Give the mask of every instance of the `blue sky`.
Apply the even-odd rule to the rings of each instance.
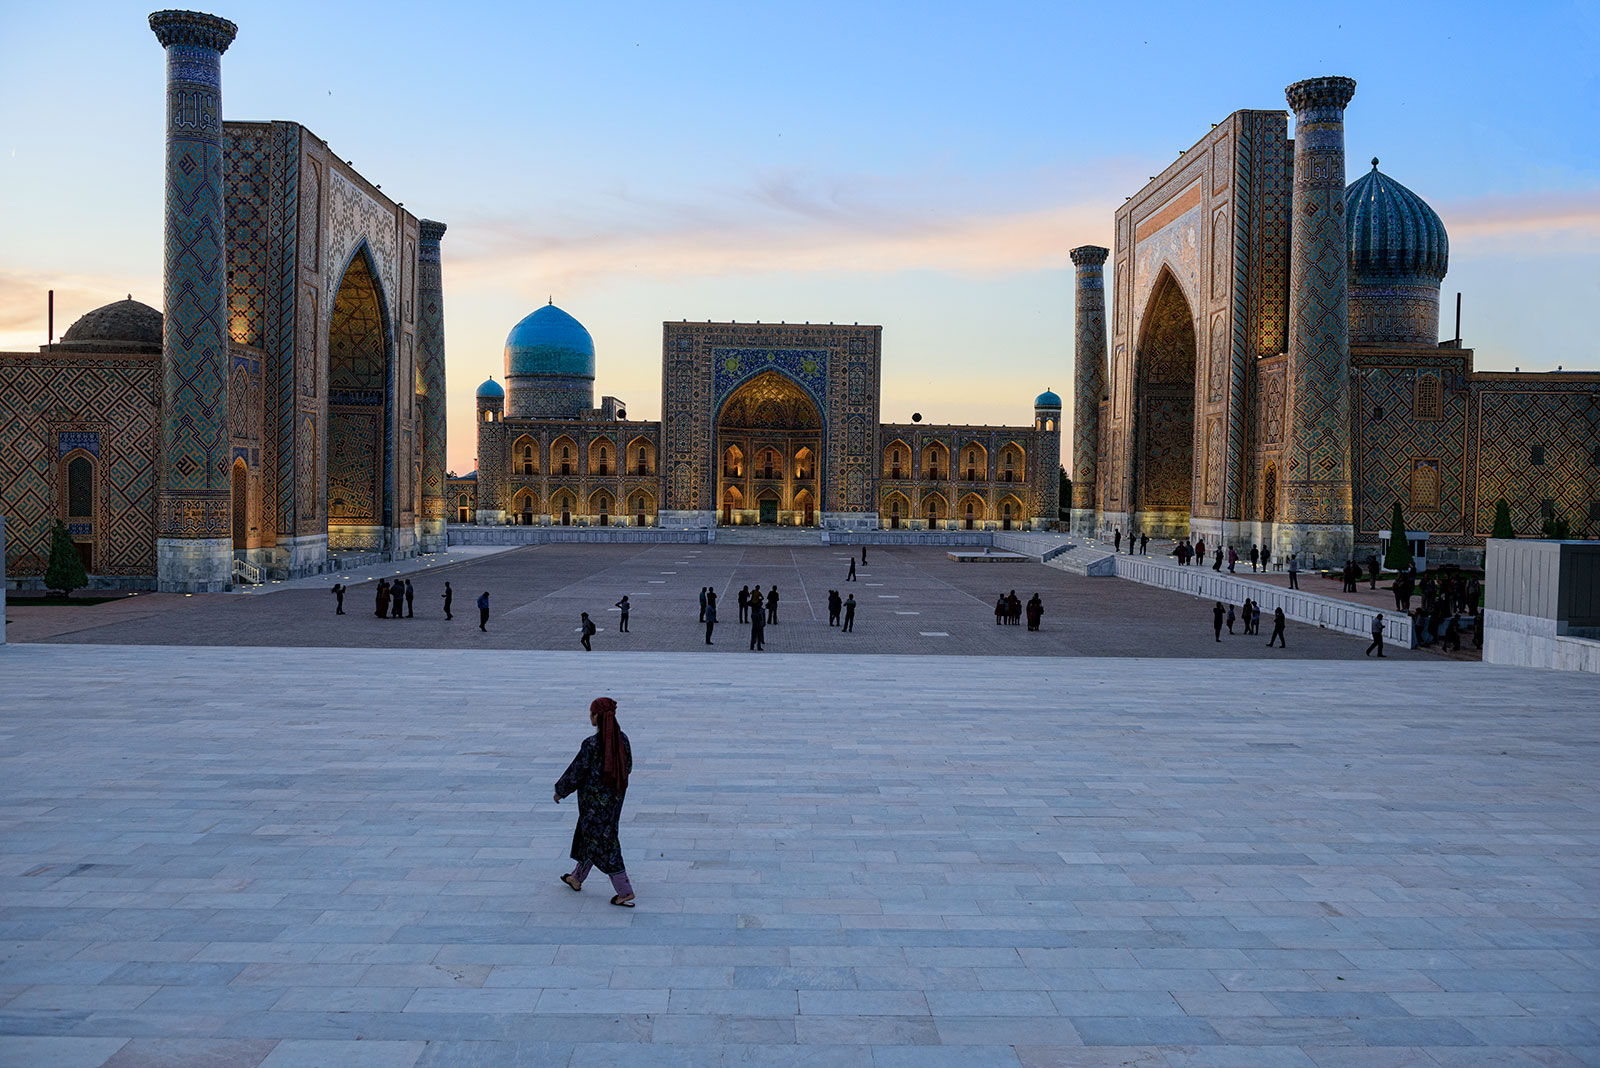
[[[816,3],[800,4],[332,4],[283,0],[207,7],[241,25],[223,66],[227,118],[300,120],[412,211],[450,224],[444,245],[453,468],[472,466],[471,389],[500,366],[505,333],[549,295],[591,329],[599,352],[598,392],[622,396],[634,416],[659,415],[660,324],[665,318],[867,322],[884,326],[883,417],[959,422],[1028,422],[1032,396],[1048,385],[1067,396],[1072,374],[1070,247],[1109,242],[1113,209],[1233,109],[1283,107],[1283,86],[1298,78],[1339,72],[1360,83],[1346,118],[1351,179],[1371,156],[1440,211],[1453,243],[1444,303],[1463,292],[1463,334],[1482,368],[1600,367],[1590,315],[1600,291],[1600,4],[1375,4],[1317,5]],[[143,3],[0,3],[0,199],[11,211],[0,247],[0,349],[30,348],[43,341],[45,289],[58,290],[58,331],[83,311],[126,294],[159,302],[164,64]]]

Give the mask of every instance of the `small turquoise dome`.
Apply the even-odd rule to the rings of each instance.
[[[505,376],[560,376],[593,379],[595,375],[595,351],[591,335],[578,321],[552,303],[539,308],[516,324],[508,336],[505,348]]]
[[[1034,405],[1037,408],[1060,408],[1062,404],[1061,398],[1051,390],[1048,389],[1036,398]]]
[[[1344,194],[1350,271],[1359,278],[1376,276],[1439,281],[1446,275],[1448,264],[1448,239],[1442,220],[1421,197],[1378,170],[1378,159],[1372,159],[1372,170],[1348,186]]]
[[[476,394],[477,399],[502,399],[506,396],[502,386],[496,382],[491,378],[478,387]]]

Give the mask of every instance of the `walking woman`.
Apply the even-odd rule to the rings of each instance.
[[[557,803],[570,794],[578,792],[579,814],[570,853],[577,866],[570,874],[562,874],[561,879],[572,891],[579,891],[593,866],[609,876],[615,892],[610,904],[633,908],[635,895],[625,870],[618,837],[618,825],[631,769],[631,750],[627,737],[616,724],[616,701],[602,696],[591,703],[589,720],[598,730],[583,741],[580,750],[555,787],[554,798]]]

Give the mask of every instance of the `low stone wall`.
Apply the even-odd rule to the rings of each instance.
[[[706,529],[668,529],[664,528],[493,526],[453,525],[448,529],[448,544],[467,546],[510,546],[561,543],[676,543],[701,544],[707,542]]]
[[[1576,635],[1555,633],[1554,620],[1485,608],[1485,633],[1483,653],[1484,662],[1559,670],[1600,673],[1600,640]]]
[[[1147,557],[1107,554],[1103,559],[1094,561],[1092,574],[1103,574],[1108,562],[1117,577],[1235,607],[1249,597],[1261,606],[1263,627],[1269,635],[1273,610],[1282,606],[1287,619],[1369,639],[1375,611],[1327,596],[1252,582],[1204,567],[1169,564]],[[1409,648],[1416,644],[1410,617],[1398,612],[1384,613],[1385,642]],[[1056,565],[1067,569],[1064,560]]]

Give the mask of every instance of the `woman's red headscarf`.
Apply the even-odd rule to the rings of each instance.
[[[602,752],[602,783],[620,794],[626,790],[628,779],[627,761],[623,748],[622,734],[616,720],[616,702],[608,697],[599,697],[591,703],[590,711],[598,716],[598,730]]]

